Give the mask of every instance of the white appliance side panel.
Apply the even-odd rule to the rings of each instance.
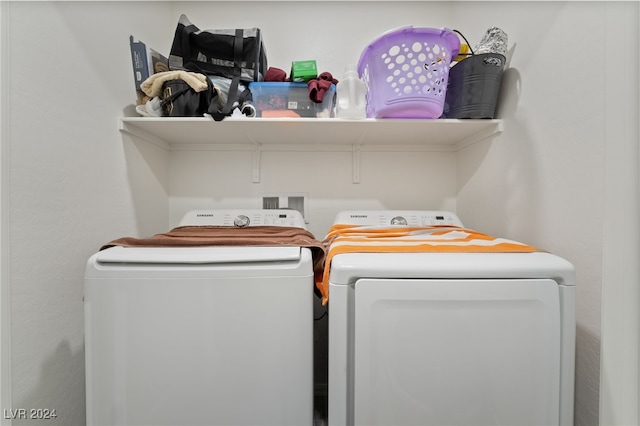
[[[353,338],[352,334],[353,314],[353,302],[354,290],[352,286],[341,285],[337,286],[330,285],[331,300],[328,305],[329,313],[328,349],[329,353],[328,392],[328,426],[344,426],[353,424],[353,406],[352,377],[349,373],[351,366],[350,355],[353,351]]]
[[[86,280],[85,293],[87,348],[88,425],[311,425],[313,414],[313,330],[313,279],[311,274],[306,278],[282,277],[207,279],[125,279],[91,278]]]
[[[567,286],[559,286],[561,302],[561,316],[562,329],[561,340],[562,344],[560,394],[560,425],[565,426],[574,426],[574,420],[575,358],[576,330],[576,289],[575,285]]]
[[[560,303],[557,283],[551,279],[503,280],[418,280],[362,279],[355,284],[354,419],[356,425],[477,425],[490,424],[527,425],[558,424],[560,392]]]

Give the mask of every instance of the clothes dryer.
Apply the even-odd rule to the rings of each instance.
[[[575,270],[568,261],[546,252],[527,250],[520,243],[494,238],[465,229],[455,214],[448,212],[406,211],[351,211],[338,214],[333,228],[354,230],[349,238],[336,237],[329,251],[330,271],[328,282],[329,330],[329,425],[573,425],[575,330]],[[386,253],[387,239],[395,242]]]
[[[87,425],[311,425],[313,417],[313,269],[311,248],[279,241],[255,245],[245,242],[246,233],[234,233],[244,228],[253,237],[262,230],[304,228],[304,222],[297,210],[215,210],[189,212],[174,233],[192,231],[199,237],[198,230],[213,227],[225,231],[223,241],[216,246],[200,246],[198,241],[178,239],[179,245],[170,248],[152,238],[149,246],[115,246],[99,251],[88,260],[85,279],[86,396]]]

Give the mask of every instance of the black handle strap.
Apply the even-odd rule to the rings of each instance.
[[[167,111],[168,115],[171,115],[173,110],[173,106],[172,104],[175,99],[180,96],[192,89],[188,85],[186,88],[176,91],[171,90],[171,94],[167,97],[163,97],[160,104],[163,111]]]
[[[188,60],[189,62],[191,58],[191,34],[196,32],[200,29],[193,25],[183,27],[181,40],[183,63],[183,68],[186,64]]]
[[[234,76],[231,82],[227,96],[227,101],[224,107],[220,111],[210,112],[215,121],[220,121],[231,113],[233,106],[237,99],[242,70],[242,59],[244,47],[243,29],[235,29],[234,46]]]

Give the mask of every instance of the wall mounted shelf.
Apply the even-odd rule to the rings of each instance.
[[[360,152],[365,151],[456,151],[502,132],[504,123],[500,119],[482,120],[438,119],[434,120],[404,119],[379,119],[351,120],[312,118],[289,119],[283,118],[228,118],[218,122],[202,117],[159,118],[143,117],[126,117],[120,119],[119,129],[123,133],[137,137],[170,151],[187,150],[244,150],[253,152],[253,182],[260,182],[260,151],[266,150],[309,151],[353,151],[353,182],[359,182]]]

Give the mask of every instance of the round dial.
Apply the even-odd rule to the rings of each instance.
[[[243,215],[238,215],[234,220],[234,225],[237,227],[245,227],[249,225],[250,221],[250,220],[247,216]]]
[[[407,225],[407,221],[404,217],[400,216],[397,216],[391,219],[391,225]]]

